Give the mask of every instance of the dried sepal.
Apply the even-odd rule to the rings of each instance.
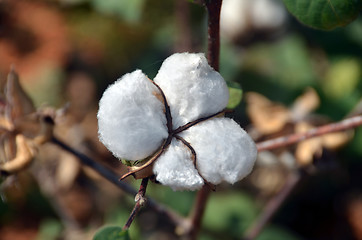
[[[36,152],[36,149],[28,143],[27,139],[21,134],[16,135],[16,147],[17,149],[15,158],[8,161],[1,165],[0,164],[0,169],[1,171],[6,173],[7,174],[13,174],[18,172],[28,167],[31,163]]]
[[[348,131],[346,132],[342,132],[330,133],[317,137],[300,142],[297,146],[295,152],[295,156],[297,161],[300,166],[305,166],[312,163],[314,157],[322,155],[323,148],[334,150],[339,148],[347,143],[353,137],[354,133],[353,131]],[[305,122],[300,122],[295,127],[295,132],[302,133],[306,132],[314,127],[314,126]]]
[[[19,78],[13,67],[8,75],[5,92],[6,102],[6,111],[5,113],[7,118],[12,120],[26,115],[35,111],[34,105],[31,99],[22,87],[20,83]]]
[[[289,111],[286,107],[281,104],[275,103],[271,101],[262,95],[258,93],[252,92],[246,93],[247,109],[247,113],[255,127],[261,134],[269,134],[277,132],[281,130],[286,124],[289,120],[291,115]]]

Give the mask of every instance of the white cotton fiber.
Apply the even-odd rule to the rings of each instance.
[[[154,80],[161,88],[165,94],[171,110],[174,129],[191,121],[222,111],[226,106],[228,102],[229,96],[227,85],[221,75],[209,66],[206,59],[203,54],[180,53],[176,53],[167,58],[163,63],[157,75]]]
[[[104,93],[99,103],[98,119],[99,137],[101,141],[116,157],[131,160],[138,160],[149,156],[160,147],[163,141],[168,135],[166,124],[166,119],[164,113],[164,106],[162,102],[156,98],[154,94],[159,92],[158,90],[141,70],[137,70],[127,74],[108,87]]]
[[[165,153],[163,153],[155,163],[153,169],[153,171],[156,176],[156,180],[162,184],[170,187],[174,190],[195,190],[200,188],[204,184],[203,180],[199,175],[193,164],[191,157],[192,155],[190,150],[180,141],[174,138]]]
[[[196,152],[199,171],[204,178],[209,182],[213,184],[220,184],[223,180],[232,184],[242,179],[250,173],[256,160],[257,150],[254,142],[249,136],[236,122],[231,119],[225,118],[214,118],[198,124],[192,127],[180,134],[185,140],[189,142]]]

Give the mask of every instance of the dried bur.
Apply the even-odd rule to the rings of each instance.
[[[287,107],[281,104],[272,101],[260,94],[252,92],[246,94],[247,108],[247,113],[252,123],[253,127],[250,131],[254,139],[260,140],[271,139],[277,137],[295,133],[303,133],[313,128],[328,123],[326,119],[320,116],[311,113],[318,108],[320,104],[319,97],[314,89],[308,87],[304,93],[295,100],[291,107]],[[278,191],[284,183],[284,179],[290,170],[297,167],[312,168],[314,159],[318,159],[322,156],[323,150],[329,150],[334,151],[346,144],[353,136],[353,130],[327,134],[300,142],[295,147],[294,152],[289,149],[282,149],[260,153],[258,158],[257,165],[262,167],[256,169],[251,178],[254,184],[267,192],[272,193]]]
[[[9,175],[17,173],[27,168],[32,162],[34,157],[38,151],[38,147],[48,141],[52,136],[53,122],[51,117],[35,111],[35,108],[30,98],[21,87],[18,76],[13,68],[12,68],[4,85],[4,96],[2,96],[2,102],[0,120],[0,127],[1,141],[0,154],[1,158],[0,163],[0,167],[1,175]]]

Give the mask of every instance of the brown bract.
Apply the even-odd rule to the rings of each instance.
[[[272,101],[260,94],[252,92],[246,94],[247,112],[253,126],[249,131],[255,140],[261,142],[290,136],[293,134],[302,134],[328,122],[325,118],[311,113],[319,107],[320,102],[319,97],[315,90],[311,88],[307,88],[303,94],[298,97],[290,107],[284,106],[283,104]],[[301,141],[292,147],[286,147],[268,151],[262,150],[258,155],[257,166],[251,175],[250,180],[255,187],[262,190],[261,192],[266,195],[270,195],[279,191],[283,185],[290,170],[294,170],[300,167],[312,170],[314,169],[313,164],[315,159],[319,159],[322,155],[323,151],[328,150],[332,151],[337,149],[346,144],[353,136],[353,129],[348,131],[331,133]]]
[[[305,92],[295,100],[291,107],[287,107],[279,103],[273,102],[262,95],[254,92],[248,93],[246,97],[247,103],[247,112],[254,127],[253,132],[256,138],[263,139],[267,139],[294,133],[303,133],[319,125],[327,123],[325,119],[316,115],[312,115],[312,112],[319,107],[320,101],[318,96],[315,90],[311,88],[307,88]],[[320,156],[324,148],[333,150],[342,146],[352,138],[354,132],[348,131],[344,132],[332,133],[304,141],[297,144],[295,152],[295,156],[297,165],[304,166],[310,164],[315,156]]]
[[[16,173],[28,167],[32,161],[37,152],[38,147],[46,142],[52,137],[53,123],[52,118],[49,116],[35,111],[35,108],[31,100],[22,88],[17,75],[13,68],[8,76],[5,86],[5,93],[2,100],[3,104],[1,109],[0,120],[0,154],[1,158],[0,163],[0,170],[3,175],[7,175]]]

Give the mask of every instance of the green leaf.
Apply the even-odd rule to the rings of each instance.
[[[362,9],[362,0],[283,0],[287,8],[291,14],[295,16],[298,20],[307,25],[313,28],[324,30],[331,30],[337,27],[346,25],[352,21],[357,17],[359,13]]]
[[[243,92],[239,83],[235,82],[227,82],[228,87],[229,91],[229,96],[230,94],[229,101],[227,107],[227,108],[232,109],[233,109],[238,106],[242,99],[242,94]]]
[[[36,239],[37,240],[54,240],[58,238],[61,232],[62,228],[61,223],[58,221],[54,219],[46,219],[42,221],[40,226],[39,229],[38,235]]]
[[[215,232],[222,234],[226,234],[224,239],[239,238],[242,234],[257,216],[257,207],[254,201],[248,196],[242,193],[238,192],[221,192],[223,193],[214,194],[211,196],[207,205],[203,219],[203,226],[209,230]]]
[[[322,85],[322,87],[326,95],[332,98],[339,99],[345,97],[350,97],[354,91],[358,92],[357,87],[359,83],[362,73],[361,69],[361,65],[358,59],[348,58],[344,58],[332,64],[328,70],[326,74],[325,80]]]
[[[127,230],[122,230],[122,228],[118,226],[108,226],[110,227],[105,227],[98,231],[95,235],[93,239],[94,240],[130,240],[129,234]]]

